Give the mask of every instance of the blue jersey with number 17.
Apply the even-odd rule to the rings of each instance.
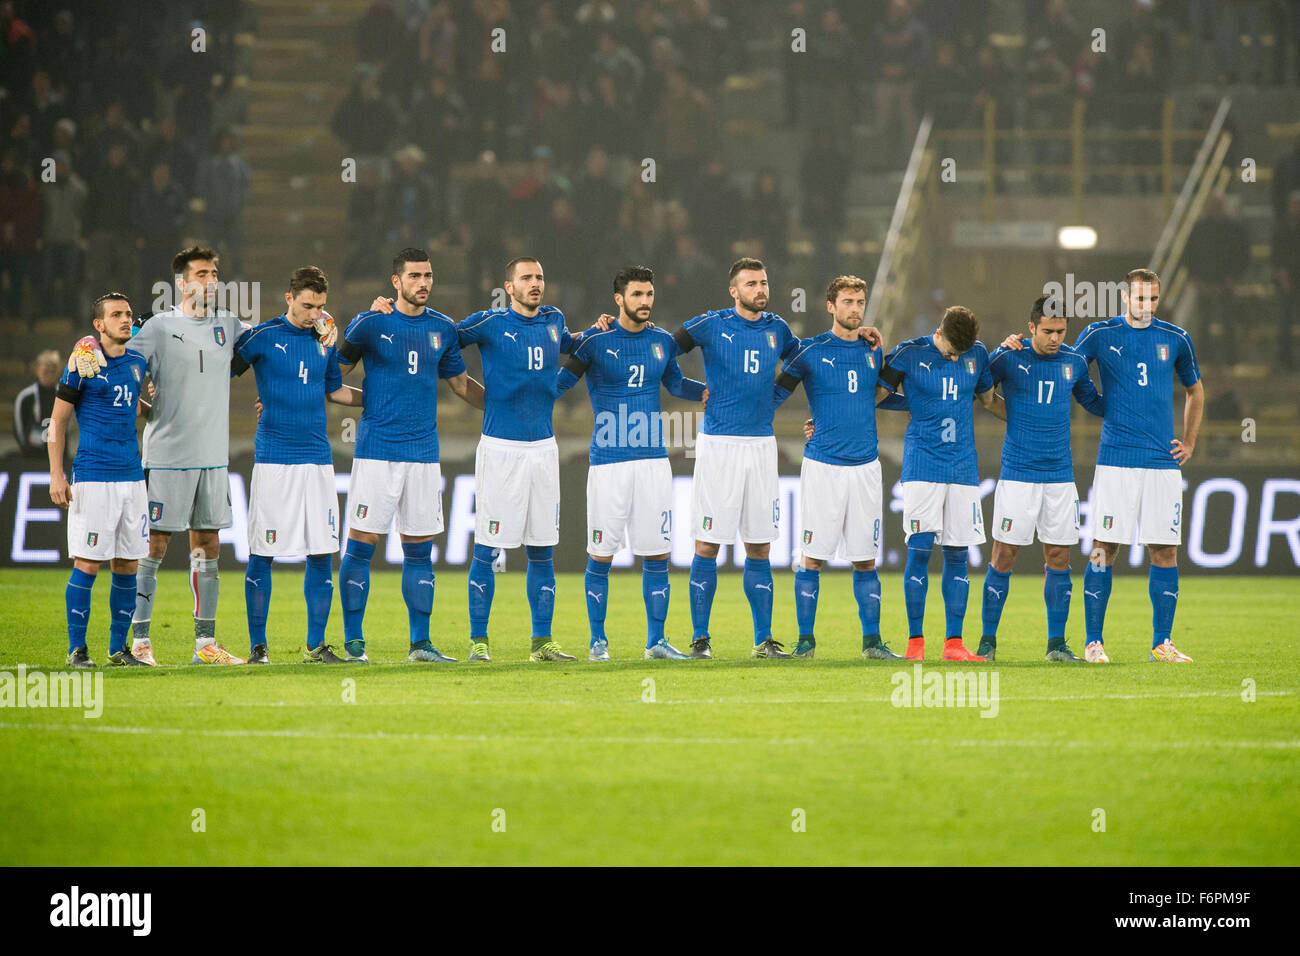
[[[541,306],[535,316],[526,316],[511,309],[479,311],[457,325],[460,346],[478,345],[482,360],[485,395],[483,435],[507,440],[533,442],[553,437],[553,408],[556,396],[555,387],[561,352],[570,353],[576,340],[567,330],[563,313],[553,306]]]
[[[1172,406],[1174,373],[1185,388],[1201,380],[1190,336],[1183,329],[1155,317],[1147,328],[1134,328],[1121,316],[1090,324],[1079,336],[1073,348],[1099,367],[1105,407],[1097,464],[1131,468],[1176,469],[1180,467],[1171,453],[1174,436]]]
[[[791,357],[798,348],[799,340],[780,315],[764,312],[755,320],[747,320],[732,308],[702,314],[687,321],[674,337],[683,354],[698,346],[703,356],[709,400],[700,430],[708,435],[769,436],[774,434],[772,424],[776,405],[772,384],[781,362]]]
[[[75,405],[79,434],[79,442],[72,469],[73,482],[96,481],[136,481],[144,478],[136,428],[137,403],[147,363],[144,356],[128,348],[122,356],[107,358],[105,365],[95,377],[83,380],[75,370],[65,371],[55,395]]]
[[[973,433],[973,402],[975,395],[988,391],[993,385],[985,346],[979,341],[954,360],[948,360],[935,346],[930,335],[899,343],[888,355],[881,376],[882,383],[895,390],[901,382],[910,407],[911,418],[905,433],[901,480],[970,485],[979,485],[977,455]]]
[[[1104,403],[1088,375],[1087,360],[1068,346],[1062,345],[1053,356],[1041,355],[1035,351],[1029,339],[1022,339],[1025,348],[1017,350],[1000,347],[989,358],[993,382],[1001,384],[1007,413],[1006,435],[1002,447],[1000,477],[1005,480],[1033,483],[1073,482],[1074,476],[1070,443],[1071,396],[1094,415],[1102,415]]]

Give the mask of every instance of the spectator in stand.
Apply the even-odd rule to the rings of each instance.
[[[854,109],[854,83],[860,68],[861,53],[857,44],[838,10],[832,6],[822,11],[814,34],[810,37],[806,56],[812,59],[812,75],[818,101],[817,109],[829,115],[843,115]]]
[[[1065,0],[1047,0],[1039,17],[1033,19],[1029,28],[1029,35],[1034,38],[1046,38],[1052,47],[1063,60],[1075,54],[1085,34],[1069,14]]]
[[[395,170],[393,179],[384,189],[383,218],[386,244],[391,247],[424,247],[429,237],[429,230],[444,218],[425,170],[426,156],[418,146],[408,145],[394,154]]]
[[[42,282],[41,293],[43,314],[58,314],[68,318],[78,314],[77,299],[81,276],[82,254],[84,243],[82,231],[84,210],[87,198],[87,186],[71,167],[71,159],[65,154],[55,154],[54,182],[42,183],[41,190],[44,207],[42,235],[40,241]]]
[[[1059,131],[1069,129],[1072,94],[1072,75],[1047,37],[1039,37],[1032,42],[1031,57],[1025,71],[1026,123],[1029,129],[1038,132]],[[1068,149],[1065,140],[1045,137],[1034,141],[1032,152],[1035,165],[1060,167],[1068,162]],[[1069,181],[1062,172],[1040,169],[1036,176],[1039,190],[1049,193],[1064,192]]]
[[[605,72],[613,77],[621,100],[631,106],[636,105],[644,74],[644,65],[628,47],[620,42],[612,30],[601,30],[597,36],[596,48],[589,58],[588,73],[591,77]]]
[[[353,34],[358,61],[363,64],[379,65],[383,63],[389,55],[392,38],[403,32],[403,27],[397,15],[393,0],[375,0],[353,27]]]
[[[917,119],[915,105],[915,89],[917,78],[930,60],[928,32],[921,21],[913,15],[910,0],[889,0],[887,19],[877,24],[873,35],[874,55],[871,64],[875,70],[875,136],[880,144],[895,144],[894,155],[886,157],[890,164],[906,159],[917,130]],[[891,128],[896,117],[899,125],[897,134]]]
[[[149,181],[137,191],[132,211],[132,219],[137,237],[135,245],[138,251],[137,267],[140,275],[140,287],[151,294],[154,282],[168,282],[170,278],[170,263],[177,250],[182,247],[182,239],[189,216],[189,205],[187,197],[177,184],[171,180],[170,167],[165,161],[157,161],[152,165]],[[230,269],[233,278],[239,276],[238,265]],[[218,247],[226,249],[224,242]]]
[[[1277,368],[1287,372],[1295,370],[1292,348],[1294,329],[1300,321],[1300,189],[1289,194],[1287,217],[1276,224],[1272,247],[1272,260],[1277,288],[1277,338],[1274,353]]]
[[[25,168],[34,168],[43,157],[32,133],[31,116],[25,112],[13,113],[5,148],[13,148],[20,155],[20,164]]]
[[[61,151],[72,157],[73,164],[79,168],[83,165],[81,151],[76,139],[77,131],[77,123],[69,117],[64,117],[55,124],[53,148],[50,153]]]
[[[357,77],[347,96],[338,105],[330,127],[343,146],[348,157],[357,159],[359,165],[365,161],[377,161],[387,153],[397,131],[398,114],[382,96],[378,75],[373,66],[363,65],[357,69]]]
[[[97,289],[114,288],[132,295],[140,270],[139,254],[136,244],[134,205],[138,200],[139,178],[128,162],[127,143],[124,139],[111,139],[106,154],[99,165],[93,167],[88,178],[88,196],[84,213],[87,286]],[[142,289],[149,290],[154,279],[150,279]],[[156,278],[167,278],[165,271]],[[174,255],[178,246],[168,255]]]
[[[63,9],[56,14],[53,21],[53,32],[41,38],[41,62],[66,90],[65,100],[70,107],[78,106],[85,91],[83,87],[89,75],[89,50],[85,37],[77,29],[74,15],[71,10]]]
[[[424,71],[444,76],[455,76],[457,64],[458,29],[452,15],[450,4],[445,0],[439,0],[431,5],[420,26],[418,36],[419,60]]]
[[[937,44],[934,64],[924,72],[918,84],[918,95],[923,109],[933,114],[936,128],[944,130],[979,127],[983,116],[974,110],[970,91],[971,79],[964,65],[958,60],[956,44],[949,39]]]
[[[222,262],[229,274],[239,276],[242,271],[242,215],[252,189],[252,172],[248,164],[237,151],[237,138],[232,130],[226,129],[217,136],[217,153],[205,157],[199,167],[195,190],[206,214],[209,241],[222,251]]]
[[[571,195],[573,190],[572,183],[553,167],[553,152],[548,145],[540,144],[533,148],[531,163],[523,176],[515,181],[509,192],[509,210],[507,214],[514,223],[518,224],[525,238],[537,240],[544,234],[544,225],[551,216],[555,199]]]
[[[58,352],[52,349],[41,352],[33,362],[35,381],[17,393],[14,402],[14,433],[20,452],[24,457],[47,458],[47,430],[53,411],[56,387],[63,367],[63,362]]]
[[[1300,136],[1296,136],[1291,151],[1278,159],[1274,169],[1271,199],[1275,222],[1280,224],[1288,215],[1290,198],[1293,193],[1300,189]]]
[[[0,301],[0,315],[11,318],[25,317],[22,307],[24,282],[35,266],[41,229],[43,208],[40,190],[33,176],[19,165],[19,153],[11,148],[5,150],[0,163],[0,283],[8,283]]]
[[[849,183],[852,161],[836,134],[836,128],[822,127],[815,133],[812,143],[803,156],[801,164],[802,221],[814,238],[817,275],[836,274],[835,260],[838,243],[846,222],[846,206],[843,199]]]
[[[507,209],[507,195],[499,179],[499,170],[495,153],[485,150],[479,157],[464,187],[459,216],[465,245],[468,249],[467,265],[468,273],[467,281],[472,299],[495,287],[501,281],[497,277],[503,263],[507,260],[503,246],[502,223],[506,221]]]
[[[776,172],[768,167],[760,170],[756,178],[743,222],[746,233],[745,237],[758,240],[761,249],[755,257],[763,261],[774,274],[783,274],[787,258],[789,207],[782,193]]]
[[[89,171],[93,174],[95,166],[105,160],[112,146],[120,144],[126,148],[125,162],[133,167],[139,156],[140,146],[140,135],[127,119],[124,105],[121,100],[113,100],[105,109],[101,129],[93,138],[89,157],[91,165]]]
[[[597,236],[606,237],[614,233],[624,191],[613,181],[610,170],[610,156],[603,147],[595,146],[589,150],[584,162],[584,170],[575,183],[574,195],[578,217],[585,230]]]
[[[151,161],[162,160],[167,162],[172,172],[172,178],[187,194],[195,191],[198,161],[195,152],[187,142],[179,136],[179,125],[174,115],[168,115],[159,123],[157,133],[146,143],[145,154]]]
[[[727,19],[715,12],[710,0],[683,0],[681,15],[673,34],[674,44],[682,53],[693,83],[710,89],[722,80],[732,56],[730,31]]]
[[[55,124],[68,114],[61,92],[54,87],[50,73],[43,69],[33,74],[27,108],[32,120],[33,136],[41,152],[47,155],[53,149]]]
[[[740,189],[733,183],[729,167],[721,155],[713,151],[709,155],[702,175],[688,184],[684,198],[694,224],[693,232],[705,248],[725,257],[732,244],[742,238],[737,214],[743,211],[746,204]]]
[[[527,38],[530,75],[553,83],[569,79],[573,72],[573,66],[580,58],[573,31],[562,20],[555,0],[545,0],[538,5],[535,17],[530,24]]]
[[[548,298],[567,315],[578,316],[583,315],[590,278],[591,265],[594,254],[594,242],[603,238],[593,234],[579,221],[572,200],[566,196],[558,196],[553,200],[544,232],[548,244],[543,265],[548,282]]]
[[[26,21],[19,17],[13,0],[3,0],[0,4],[0,43],[4,52],[0,59],[0,87],[12,90],[20,90],[26,88],[34,71],[37,60],[37,36]]]
[[[668,170],[659,170],[659,180],[674,183],[680,182],[697,168],[701,158],[712,146],[714,131],[714,122],[711,104],[702,91],[691,84],[683,72],[674,70],[665,78],[665,88],[658,112],[654,116],[655,127],[659,130],[659,140],[663,145],[662,153]]]
[[[576,100],[574,89],[569,80],[563,79],[553,82],[539,78],[537,82],[536,111],[532,126],[531,141],[554,143],[556,160],[562,168],[568,168],[576,164],[581,156],[587,133],[588,118]]]
[[[373,278],[377,269],[383,269],[384,230],[383,211],[384,194],[377,167],[371,163],[358,167],[358,181],[349,192],[347,241],[348,247],[343,273],[347,279]]]
[[[1197,292],[1197,323],[1192,337],[1203,344],[1203,350],[1214,354],[1218,360],[1230,366],[1237,362],[1237,340],[1243,329],[1236,320],[1238,312],[1233,287],[1245,272],[1250,263],[1250,243],[1246,229],[1238,219],[1229,215],[1225,195],[1216,192],[1209,197],[1204,216],[1196,222],[1188,238],[1183,259]]]

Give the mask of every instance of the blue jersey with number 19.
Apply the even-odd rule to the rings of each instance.
[[[972,347],[954,360],[948,360],[935,346],[930,335],[899,343],[888,355],[881,376],[882,383],[894,390],[902,383],[910,408],[911,418],[905,433],[901,480],[970,485],[979,485],[977,455],[973,433],[973,397],[992,388],[987,352],[982,342],[976,341]]]
[[[1001,383],[1007,414],[1006,433],[1002,447],[1000,477],[1005,480],[1033,483],[1059,483],[1074,481],[1070,441],[1071,396],[1094,415],[1102,415],[1104,403],[1088,375],[1087,360],[1068,346],[1062,345],[1053,356],[1037,354],[1029,339],[1022,339],[1025,348],[1016,350],[1000,347],[989,358],[992,381]]]
[[[1172,405],[1174,372],[1185,388],[1201,380],[1190,336],[1181,328],[1156,318],[1145,328],[1132,328],[1123,316],[1090,324],[1080,335],[1073,348],[1100,369],[1105,408],[1097,464],[1131,468],[1176,469],[1180,466],[1171,454],[1174,437]]]
[[[561,352],[570,353],[576,340],[567,330],[563,313],[553,306],[541,306],[535,316],[526,316],[511,309],[479,311],[457,325],[460,346],[478,345],[482,359],[485,395],[483,434],[501,439],[533,442],[553,437],[553,407],[556,396],[555,386]]]
[[[799,340],[780,315],[764,312],[755,320],[745,319],[732,308],[702,314],[687,321],[674,337],[683,354],[697,346],[701,348],[710,398],[700,430],[709,435],[770,436],[774,434],[772,423],[776,406],[772,384],[781,362],[791,357],[799,346]]]
[[[362,384],[364,407],[358,430],[355,458],[428,463],[440,461],[437,425],[438,379],[453,378],[465,372],[453,320],[434,310],[427,308],[413,317],[396,310],[389,313],[374,311],[361,313],[350,322],[339,348],[344,362],[364,361],[365,376]]]
[[[82,379],[75,370],[66,371],[61,378],[55,396],[75,405],[79,434],[79,442],[72,469],[72,481],[136,481],[144,478],[136,428],[137,402],[147,362],[144,356],[128,348],[122,356],[107,358],[106,364],[94,378]]]
[[[332,453],[328,437],[324,395],[339,390],[342,382],[336,351],[318,341],[310,328],[298,328],[283,315],[242,332],[235,346],[235,356],[253,368],[263,409],[255,436],[255,461],[264,464],[332,464]],[[241,367],[235,362],[236,375]]]

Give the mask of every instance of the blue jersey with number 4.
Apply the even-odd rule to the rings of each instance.
[[[145,357],[128,348],[123,355],[106,359],[106,364],[94,378],[82,379],[74,369],[63,373],[57,395],[75,405],[79,434],[79,442],[72,469],[72,481],[135,481],[144,479],[136,429],[137,403],[147,364]]]
[[[312,328],[298,328],[281,315],[242,333],[234,346],[236,355],[254,369],[262,410],[255,437],[255,459],[257,463],[294,464],[332,464],[332,457],[325,406],[325,395],[340,389],[342,382],[336,351],[323,345],[312,333]]]
[[[1190,335],[1179,327],[1155,318],[1147,328],[1132,328],[1122,316],[1091,324],[1084,329],[1073,349],[1098,366],[1106,405],[1096,463],[1115,467],[1173,469],[1180,467],[1171,453],[1174,437],[1172,404],[1174,374],[1185,388],[1201,380]]]
[[[976,341],[971,348],[953,360],[947,360],[933,343],[931,336],[923,336],[898,344],[886,358],[881,382],[895,389],[901,383],[910,407],[911,418],[905,433],[901,480],[968,485],[979,485],[979,474],[973,431],[973,399],[992,388],[987,352],[982,342]]]

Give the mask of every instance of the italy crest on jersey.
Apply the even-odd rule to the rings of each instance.
[[[141,383],[141,374],[138,366],[132,366],[132,373],[134,378],[137,383]]]
[[[149,504],[149,521],[154,522],[160,521],[163,513],[163,503],[158,501],[151,501]]]
[[[319,352],[320,356],[324,357],[328,351],[322,341],[317,340],[316,344]]]
[[[213,331],[216,344],[220,347],[225,345],[226,341],[226,333],[224,327],[220,326],[216,326]]]
[[[1161,344],[1157,346],[1157,352],[1158,358],[1162,361],[1167,361],[1169,357],[1169,346]]]
[[[99,536],[97,532],[90,532],[87,536],[87,546],[93,547],[97,545],[98,537]]]
[[[776,338],[774,334],[769,331],[766,335],[768,346],[774,349],[776,346]]]
[[[265,533],[265,539],[268,544],[274,544],[277,539],[277,533],[275,529],[268,529]]]
[[[976,366],[973,359],[967,358],[965,362],[966,369],[969,374],[974,374],[976,370]]]
[[[1065,365],[1062,370],[1065,381],[1071,381],[1073,376],[1073,371],[1071,366]]]
[[[598,544],[602,543],[603,537],[603,531],[598,529],[592,531],[592,544]]]
[[[652,346],[652,350],[653,354],[656,359],[663,359],[664,355],[663,350],[661,346],[656,344]]]
[[[436,351],[440,349],[440,334],[431,332],[429,334],[429,342],[433,350]]]
[[[874,370],[876,367],[874,359],[874,355],[868,355],[867,358],[868,367]]]
[[[554,326],[549,326],[548,329],[549,335],[553,342],[559,342],[559,336],[557,330]]]

